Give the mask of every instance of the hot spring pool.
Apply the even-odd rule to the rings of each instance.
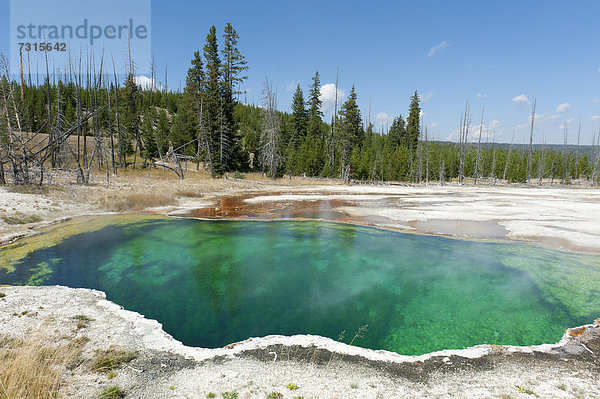
[[[127,222],[113,224],[91,231],[73,234],[32,251],[27,251],[28,241],[0,248],[0,284],[62,285],[103,290],[110,300],[162,323],[165,330],[188,346],[217,347],[248,338],[273,334],[315,334],[350,342],[361,326],[369,326],[352,344],[375,349],[384,349],[404,354],[418,354],[450,348],[463,348],[477,344],[531,345],[558,341],[566,328],[590,322],[600,316],[600,261],[598,255],[563,252],[521,243],[479,242],[411,234],[319,221],[288,221],[274,222],[138,218]]]

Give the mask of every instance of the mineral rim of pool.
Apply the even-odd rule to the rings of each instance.
[[[205,347],[219,347],[248,338],[273,334],[316,334],[349,343],[363,325],[368,327],[353,341],[354,345],[412,355],[479,344],[531,345],[558,342],[566,328],[590,322],[600,315],[600,257],[592,254],[564,252],[522,243],[493,243],[397,232],[345,224],[314,221],[227,221],[136,217],[119,221],[113,217],[110,223],[79,233],[27,250],[28,242],[0,249],[0,265],[10,262],[11,267],[0,267],[0,284],[60,285],[103,290],[110,300],[162,323],[165,330],[186,345]]]

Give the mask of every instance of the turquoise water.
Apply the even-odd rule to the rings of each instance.
[[[566,328],[589,322],[600,314],[600,266],[597,256],[561,252],[523,244],[478,242],[400,233],[350,225],[307,221],[258,222],[169,219],[141,221],[105,227],[97,231],[69,236],[57,245],[32,252],[19,261],[12,272],[0,268],[0,284],[61,285],[99,289],[106,292],[108,299],[161,322],[167,332],[189,346],[217,347],[252,337],[274,334],[317,334],[349,342],[361,326],[368,325],[366,332],[354,341],[355,345],[407,354],[420,354],[436,350],[466,347],[482,343],[525,345],[557,342]],[[565,273],[580,272],[587,269],[585,279],[563,283]],[[0,250],[0,263],[11,249]]]

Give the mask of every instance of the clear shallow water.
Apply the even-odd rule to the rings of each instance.
[[[29,253],[15,265],[14,271],[0,268],[0,284],[61,285],[99,289],[106,292],[108,299],[161,322],[165,330],[189,346],[218,347],[251,337],[273,334],[317,334],[337,339],[345,330],[343,341],[348,343],[361,326],[368,325],[367,331],[354,344],[375,349],[385,349],[404,354],[419,354],[449,348],[462,348],[482,343],[524,345],[557,342],[566,328],[589,322],[600,314],[600,264],[597,256],[562,252],[521,244],[478,242],[400,233],[350,225],[308,221],[286,222],[203,221],[183,219],[141,221],[105,227],[99,230],[70,236],[54,246]],[[13,249],[0,249],[0,265]],[[588,273],[579,281],[574,274]]]

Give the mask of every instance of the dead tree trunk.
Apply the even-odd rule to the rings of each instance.
[[[268,79],[265,79],[265,85],[263,91],[264,123],[264,128],[261,140],[262,147],[261,156],[261,163],[269,176],[274,179],[277,177],[279,163],[280,159],[279,148],[281,134],[276,112],[276,96],[269,84]]]
[[[475,184],[476,186],[479,175],[479,163],[480,157],[481,139],[483,126],[484,114],[484,107],[482,110],[482,114],[479,129],[479,136],[477,150],[475,168],[475,175],[474,173]]]
[[[529,185],[531,182],[532,156],[532,141],[533,137],[534,125],[536,105],[536,96],[535,98],[534,96],[532,105],[531,122],[529,142],[529,149],[527,169],[527,181]]]
[[[567,182],[567,166],[568,162],[567,155],[567,123],[566,120],[564,124],[563,145],[563,167],[561,184],[566,184]]]

